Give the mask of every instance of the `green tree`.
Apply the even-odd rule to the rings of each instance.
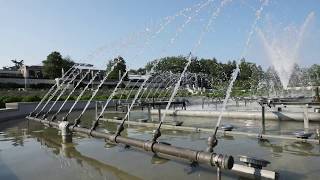
[[[125,59],[124,61],[123,57],[120,56],[118,57],[111,60],[109,60],[108,64],[107,62],[107,67],[106,71],[109,72],[114,64],[116,64],[116,65],[111,73],[109,74],[108,79],[109,80],[117,80],[119,79],[119,75],[121,76],[126,72],[126,68],[127,70]],[[128,79],[128,75],[125,76],[127,77],[123,78],[126,80]],[[120,71],[120,75],[119,73]]]
[[[311,80],[313,84],[314,85],[315,85],[319,86],[320,84],[320,65],[316,64],[314,64],[308,69],[308,73],[310,76]]]
[[[62,69],[66,70],[65,71],[71,68],[74,64],[74,62],[69,58],[63,58],[61,54],[58,52],[54,51],[48,55],[46,60],[42,61],[43,63],[43,68],[44,76],[51,79],[61,77],[62,73]]]

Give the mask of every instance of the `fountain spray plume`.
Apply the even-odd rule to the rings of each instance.
[[[155,97],[158,92],[163,85],[163,83],[159,83],[156,89],[154,89],[156,90],[152,92],[151,90],[149,91],[146,97],[147,100],[152,93],[152,96],[150,97]],[[171,74],[165,79],[165,82],[167,82],[164,86],[164,87],[168,87],[168,86],[172,81],[176,79],[177,78],[173,76],[175,75],[173,74],[169,73]]]
[[[127,118],[129,115],[130,111],[134,105],[134,104],[142,90],[145,85],[150,77],[151,77],[153,73],[155,68],[159,62],[159,60],[156,60],[150,71],[146,76],[146,78],[143,83],[142,83],[131,104],[129,107],[128,111],[125,116],[122,120],[121,124],[118,126],[115,137],[119,136],[124,129],[124,123]],[[175,40],[177,38],[174,38],[174,40],[171,40],[168,46],[169,47],[173,44]],[[189,20],[190,18],[186,21],[187,23],[192,22]],[[198,7],[201,9],[204,7],[202,6]],[[155,36],[159,33],[157,32],[156,31]],[[183,29],[185,26],[186,25],[182,25]],[[211,2],[214,0],[208,0]],[[162,30],[161,27],[159,30],[163,31]],[[148,43],[148,42],[149,41],[145,42]],[[197,10],[196,12],[198,13]]]
[[[57,116],[60,112],[64,106],[71,96],[82,82],[86,77],[90,74],[91,70],[88,70],[83,76],[77,83],[76,85],[69,94],[63,103],[60,107],[58,111],[51,117],[51,121],[54,121],[55,120]]]
[[[216,135],[222,119],[223,112],[225,111],[227,104],[229,98],[233,87],[233,85],[240,71],[239,62],[237,62],[236,69],[233,71],[230,83],[227,90],[225,99],[224,99],[221,111],[220,112],[218,120],[213,134],[208,140],[208,146],[209,144],[207,151],[209,152],[213,152],[213,147],[217,144]],[[254,21],[252,25],[246,42],[245,47],[242,53],[241,58],[241,59],[245,57],[247,53],[253,34],[258,22],[261,18],[261,15],[264,9],[264,7],[268,5],[268,0],[264,0],[261,5],[259,9],[256,12],[256,16]]]
[[[155,87],[154,83],[158,83],[157,82],[160,78],[160,80],[164,80],[162,78],[162,74],[158,74],[160,75],[156,75],[149,83],[144,89],[140,96],[139,100],[137,100],[141,102],[141,98],[142,99],[144,94],[145,94],[149,87],[150,87],[150,92],[152,88],[153,90]],[[150,86],[153,85],[153,87]]]
[[[102,118],[102,117],[104,113],[104,112],[112,99],[114,96],[118,88],[121,84],[123,80],[126,76],[128,73],[128,71],[126,71],[122,76],[121,78],[114,89],[112,93],[108,98],[99,115],[95,121],[94,120],[91,128],[90,131],[91,133],[94,129],[95,130],[99,123],[100,118]]]
[[[118,101],[120,103],[125,92],[125,91],[129,86],[131,82],[131,78],[128,83],[127,81],[127,83],[125,87],[121,93],[121,94]]]
[[[62,121],[67,121],[68,117],[71,113],[77,104],[80,100],[81,98],[89,87],[100,73],[100,71],[99,71],[95,73],[91,79],[87,84],[83,90],[81,92],[74,103],[73,104],[66,115],[62,118]]]
[[[136,87],[140,80],[140,79],[135,82],[130,90],[128,95],[127,96],[126,100],[128,103],[129,97],[130,99],[131,93],[132,93],[134,88]]]
[[[206,0],[204,3],[202,2],[199,3],[194,6],[189,8],[185,8],[181,10],[175,14],[171,16],[164,18],[164,22],[159,25],[160,26],[152,35],[147,38],[143,46],[139,52],[135,55],[133,59],[135,59],[142,54],[147,47],[150,43],[151,40],[156,38],[166,27],[179,17],[182,16],[187,16],[184,14],[191,11],[196,8],[196,12],[199,9],[201,9],[208,5],[208,2],[214,1],[212,0]],[[191,20],[189,16],[188,20],[190,21]],[[149,30],[149,28],[145,28],[148,30]],[[170,40],[173,41],[175,40]]]
[[[93,93],[89,100],[86,104],[84,108],[78,117],[75,119],[73,127],[75,127],[81,122],[81,118],[89,106],[91,102],[98,92],[99,90],[107,79],[111,73],[118,64],[120,62],[119,57],[117,60],[112,66],[109,71],[107,71],[104,77],[100,82],[100,83]]]
[[[315,12],[310,12],[306,18],[304,22],[300,28],[292,27],[290,26],[284,27],[277,37],[273,37],[273,39],[267,37],[265,33],[261,29],[257,29],[258,34],[265,48],[269,59],[272,65],[276,71],[281,81],[283,88],[287,89],[292,73],[294,69],[294,65],[299,62],[299,51],[303,42],[308,28],[315,16]]]
[[[163,31],[165,27],[178,17],[184,15],[184,13],[190,11],[194,8],[200,6],[201,6],[202,3],[198,3],[195,7],[190,8],[186,8],[180,11],[176,14],[172,16],[170,16],[166,18],[166,22],[164,24],[160,24],[160,28],[149,38],[147,40],[145,43],[145,46],[148,45],[150,40],[156,37],[159,33]],[[137,56],[142,53],[144,48],[142,48],[140,52],[135,56]],[[149,30],[149,28],[146,28],[147,33]],[[119,102],[120,101],[123,94],[122,93],[120,98]],[[128,83],[125,88],[126,90],[126,87],[131,83]],[[100,52],[102,49],[104,48],[100,49]],[[142,87],[145,85],[141,86]],[[210,1],[212,0],[208,0]],[[125,42],[124,44],[126,44]],[[140,94],[140,91],[139,92]]]
[[[74,127],[80,123],[80,121],[81,117],[86,110],[91,101],[95,95],[98,91],[101,84],[100,84],[97,89],[94,93],[91,98],[86,105],[82,112],[79,116],[75,121],[75,122],[73,126]],[[133,106],[134,103],[138,97],[142,89],[149,78],[151,76],[147,76],[146,80],[143,83],[139,89],[137,94],[136,94],[134,99],[124,119],[126,119],[128,115],[128,114]],[[156,32],[152,38],[153,38],[158,34],[164,29],[164,26],[161,26],[159,30],[159,31]],[[148,44],[148,40],[145,44],[147,45]],[[170,21],[171,23],[171,20],[166,22],[168,22],[168,25]],[[113,66],[111,71],[113,70],[114,66]],[[203,8],[202,6],[199,7]],[[105,81],[100,82],[102,83]],[[113,97],[112,95],[111,99]],[[211,1],[213,0],[208,0]],[[174,17],[173,19],[175,19]]]
[[[58,87],[58,81],[63,80],[69,72],[75,68],[75,65],[73,65],[67,72],[63,74],[61,78],[59,78],[59,79],[49,90],[41,100],[35,108],[29,115],[29,117],[33,116],[33,115],[35,112],[40,106],[44,101],[46,98],[47,100],[47,98],[55,88],[56,87]]]
[[[169,94],[171,89],[173,89],[174,85],[175,85],[177,80],[179,79],[177,78],[173,78],[171,82],[170,80],[169,82],[165,87],[168,89],[164,91],[163,92],[165,93],[160,92],[158,98],[160,98],[162,97],[161,101],[162,99],[163,101],[166,97],[168,93]]]
[[[61,85],[56,87],[58,88],[53,92],[44,105],[41,109],[36,115],[35,117],[37,118],[45,109],[50,102],[55,96],[61,88],[62,87],[65,85],[65,84],[74,73],[77,69],[78,68],[74,68],[71,72],[67,77],[67,78],[63,80],[64,81],[60,84]]]
[[[96,56],[97,56],[103,52],[107,49],[111,52],[110,49],[116,48],[114,56],[120,52],[120,49],[127,48],[132,44],[136,43],[137,40],[141,40],[142,35],[148,35],[148,33],[152,34],[149,27],[146,27],[143,31],[136,33],[133,34],[126,38],[125,38],[119,42],[116,42],[109,44],[104,45],[98,48],[88,55],[86,59],[92,59]],[[202,4],[201,2],[190,8],[185,8],[179,11],[175,14],[171,16],[165,17],[160,24],[159,27],[152,36],[150,34],[146,41],[145,46],[149,44],[149,41],[154,38],[165,29],[165,27],[169,25],[171,23],[177,18],[184,15],[184,14],[201,5]],[[143,53],[142,47],[141,49],[137,55],[137,56]]]
[[[184,15],[184,13],[188,12],[197,7],[203,8],[203,4],[207,4],[205,3],[198,3],[197,5],[191,8],[186,8],[180,11],[174,15],[173,16],[169,16],[165,18],[166,20],[164,24],[160,24],[160,28],[157,30],[156,30],[154,34],[147,39],[145,43],[143,48],[140,50],[138,54],[136,54],[135,58],[141,54],[143,54],[142,53],[147,45],[149,45],[149,42],[153,39],[164,30],[164,28],[168,25],[178,17]],[[120,97],[119,101],[119,103],[123,95],[123,92]],[[141,87],[145,87],[144,86],[146,82],[144,82]],[[146,81],[148,80],[150,76],[147,76]],[[151,73],[148,74],[152,74],[153,73],[153,69],[152,68]],[[129,84],[127,84],[125,88],[126,89]],[[208,0],[205,2],[211,1],[213,0]],[[152,67],[155,67],[157,63],[154,63],[156,64]],[[145,28],[148,29],[150,28]],[[171,43],[173,43],[172,41]],[[140,94],[140,91],[139,92]],[[135,103],[135,100],[134,101]]]
[[[205,34],[209,31],[209,29],[213,22],[218,16],[220,14],[221,10],[227,3],[231,2],[231,0],[223,0],[219,5],[215,11],[214,10],[205,28],[201,33],[199,38],[197,42],[190,53],[187,58],[188,60],[188,61],[182,73],[181,74],[179,79],[175,86],[172,94],[167,105],[163,115],[162,116],[159,124],[157,129],[154,131],[154,135],[152,141],[155,142],[156,142],[159,137],[161,136],[160,129],[165,119],[166,115],[175,96],[180,86],[181,81],[187,69],[191,63],[192,61],[192,56],[191,52],[195,52],[199,47],[200,46]]]
[[[56,99],[47,112],[43,115],[42,119],[48,118],[47,117],[48,115],[54,107],[58,101],[69,87],[70,87],[71,83],[75,82],[74,81],[81,72],[81,70],[79,70],[77,74],[73,75],[73,77],[66,85],[62,90]]]

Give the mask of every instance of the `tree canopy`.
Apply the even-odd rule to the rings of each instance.
[[[119,80],[119,76],[123,76],[123,75],[126,71],[127,70],[126,63],[123,57],[120,56],[118,57],[108,61],[106,71],[109,72],[114,64],[116,64],[113,71],[109,74],[108,79],[109,80]],[[125,76],[127,77],[123,78],[126,80],[128,79],[128,75]]]
[[[54,51],[48,55],[46,60],[42,61],[43,63],[43,70],[44,76],[51,79],[61,77],[62,73],[62,69],[66,70],[65,71],[72,67],[74,64],[74,62],[69,58],[63,58],[61,54],[58,52]]]
[[[206,75],[206,77],[210,79],[210,81],[215,82],[213,85],[213,88],[217,88],[228,83],[232,75],[232,74],[236,67],[236,61],[229,61],[226,63],[218,62],[216,58],[208,59],[203,58],[199,59],[196,57],[192,57],[192,61],[188,69],[189,72],[194,73],[198,73]],[[257,86],[261,77],[263,76],[263,72],[262,68],[254,63],[247,62],[243,59],[240,64],[240,73],[238,77],[236,82],[238,87],[247,89],[252,88]],[[155,72],[164,72],[181,73],[183,70],[187,62],[187,58],[183,56],[173,56],[169,57],[166,57],[156,60],[149,62],[145,67],[149,72],[153,66],[158,60],[159,62],[155,68],[154,67]]]

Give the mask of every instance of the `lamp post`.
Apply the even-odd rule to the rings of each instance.
[[[26,92],[27,88],[27,79],[29,74],[27,68],[27,66],[24,66],[24,81],[25,79],[24,84],[25,84],[24,89]]]

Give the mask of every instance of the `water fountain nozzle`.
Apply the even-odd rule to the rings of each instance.
[[[157,128],[157,129],[153,131],[153,137],[152,142],[156,142],[157,140],[161,135],[160,128]]]
[[[57,118],[57,114],[55,114],[51,117],[51,121],[55,121]]]
[[[122,123],[118,125],[117,128],[116,135],[119,136],[124,129],[124,124]]]
[[[208,137],[207,143],[208,141],[208,146],[206,151],[212,153],[215,146],[216,147],[218,143],[218,141],[215,134],[213,135]]]

